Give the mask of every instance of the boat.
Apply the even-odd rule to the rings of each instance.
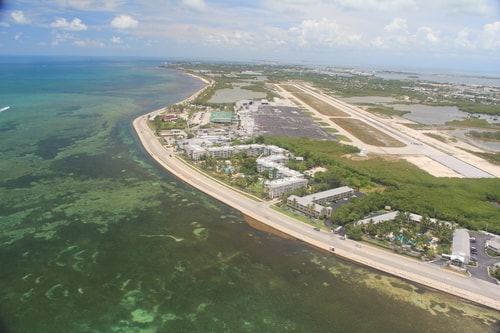
[[[6,110],[10,109],[10,106],[6,106],[1,108],[0,107],[0,112],[6,111]]]

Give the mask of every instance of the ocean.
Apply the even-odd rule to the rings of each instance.
[[[0,322],[8,332],[382,332],[494,332],[500,328],[499,313],[338,258],[294,240],[252,227],[240,213],[181,182],[156,164],[143,150],[131,126],[131,121],[139,115],[184,99],[202,87],[202,82],[175,70],[159,68],[163,59],[48,57],[0,57],[0,107],[11,106],[0,114]]]

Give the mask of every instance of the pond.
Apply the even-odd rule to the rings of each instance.
[[[447,122],[456,120],[460,121],[468,117],[468,113],[461,111],[455,106],[431,106],[419,104],[392,104],[391,106],[398,110],[405,111],[410,111],[410,113],[403,115],[404,118],[426,125],[443,125]],[[481,119],[485,119],[489,123],[499,123],[499,120],[489,115],[481,114],[477,114],[476,116]]]

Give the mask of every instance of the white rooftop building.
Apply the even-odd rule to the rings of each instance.
[[[323,204],[350,197],[354,194],[354,190],[346,186],[336,188],[321,192],[319,192],[302,197],[292,195],[287,198],[287,205],[293,209],[301,212],[306,215],[318,218],[322,215],[330,215],[332,210],[331,207],[321,205]]]
[[[457,260],[464,264],[468,264],[470,260],[470,236],[467,229],[457,229],[454,231],[453,238],[452,249],[451,260]]]
[[[279,179],[271,181],[266,181],[265,185],[268,191],[269,198],[276,198],[285,193],[293,191],[302,188],[306,187],[308,182],[307,179],[299,177],[291,177],[287,178]]]

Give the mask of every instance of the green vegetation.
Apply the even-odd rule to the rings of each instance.
[[[457,120],[444,123],[448,126],[464,127],[473,128],[477,128],[494,129],[499,127],[499,125],[497,124],[492,124],[488,123],[485,119],[472,118],[468,118],[460,121]]]
[[[467,133],[472,137],[477,138],[482,140],[493,141],[500,141],[500,131],[490,132],[486,132],[474,131],[474,130]]]
[[[402,147],[406,145],[381,131],[358,119],[354,118],[329,118],[333,121],[338,125],[353,135],[360,140],[368,144],[384,147]]]
[[[377,245],[389,248],[400,253],[409,254],[413,256],[423,256],[429,258],[433,258],[436,253],[450,253],[453,236],[453,228],[449,225],[440,221],[433,222],[428,216],[423,216],[421,221],[417,222],[412,220],[409,213],[403,213],[399,212],[394,220],[381,222],[376,224],[372,222],[356,226],[348,226],[347,236],[356,240],[364,240]]]
[[[411,112],[407,111],[403,111],[397,110],[392,107],[382,106],[371,106],[373,107],[368,107],[366,110],[369,112],[381,114],[389,116],[395,115],[396,116],[402,116]]]
[[[328,116],[343,117],[348,116],[348,114],[331,105],[312,96],[306,93],[300,92],[302,93],[292,93],[295,97],[316,110],[322,114]]]
[[[496,91],[491,92],[485,91],[467,90],[465,94],[462,87],[458,88],[453,86],[436,88],[435,83],[412,80],[392,80],[379,78],[374,76],[358,75],[352,73],[339,75],[333,71],[323,70],[319,73],[318,69],[301,66],[286,66],[242,64],[177,63],[169,66],[193,72],[194,74],[202,76],[206,70],[213,74],[209,79],[215,81],[215,86],[206,90],[204,94],[197,99],[196,103],[207,104],[215,90],[227,87],[227,82],[251,82],[248,89],[263,92],[267,89],[261,81],[252,82],[256,76],[252,74],[243,74],[243,72],[250,70],[261,73],[267,77],[268,83],[278,83],[294,81],[307,81],[328,93],[344,97],[363,96],[375,96],[392,97],[400,100],[403,95],[405,100],[399,102],[411,101],[413,103],[440,106],[456,106],[462,111],[472,113],[483,113],[493,115],[500,115],[500,109],[495,97]],[[267,90],[268,100],[275,96],[273,91]],[[292,92],[299,92],[286,84],[286,89]],[[389,110],[376,110],[375,112],[394,112]]]
[[[350,222],[361,219],[371,213],[379,211],[388,205],[396,210],[410,212],[444,221],[455,222],[464,227],[472,229],[484,229],[487,224],[490,231],[500,233],[500,210],[490,202],[500,202],[500,180],[495,178],[473,179],[445,178],[435,178],[407,161],[372,158],[359,161],[349,158],[351,154],[359,152],[358,148],[331,141],[324,141],[301,138],[275,137],[266,139],[266,143],[280,146],[299,156],[305,157],[305,168],[317,165],[327,168],[327,172],[318,174],[318,179],[311,183],[315,190],[343,185],[347,185],[367,193],[365,197],[353,199],[351,204],[343,206],[336,211],[332,217],[332,222],[339,225],[344,225]]]
[[[257,82],[247,86],[242,86],[241,89],[244,89],[256,92],[259,92],[266,93],[266,99],[272,101],[274,97],[279,97],[279,95],[275,93],[268,88],[264,82]]]
[[[446,138],[440,135],[433,133],[423,133],[426,135],[437,140],[442,142],[446,142]]]
[[[454,103],[461,111],[465,112],[474,113],[480,113],[494,115],[499,115],[500,113],[499,107],[496,105],[488,105],[476,103],[466,102],[461,101],[457,101]]]
[[[487,153],[472,151],[468,151],[471,153],[481,157],[493,164],[498,165],[500,165],[500,153]]]
[[[152,123],[155,131],[157,133],[163,130],[181,129],[185,129],[187,125],[187,121],[183,118],[179,117],[172,121],[165,121],[160,117],[156,117]]]
[[[338,133],[338,130],[334,128],[330,127],[326,128],[325,129],[325,130],[331,133]],[[350,141],[349,139],[348,141]]]
[[[301,170],[318,165],[328,169],[309,181],[313,190],[320,190],[342,185],[347,185],[367,193],[364,197],[354,199],[351,204],[343,206],[337,210],[332,218],[335,224],[343,225],[380,210],[386,205],[398,210],[411,212],[445,221],[456,222],[462,226],[472,229],[481,229],[488,225],[488,229],[494,232],[500,232],[500,210],[491,202],[500,202],[500,181],[496,179],[476,179],[436,178],[419,169],[412,164],[403,160],[378,158],[350,158],[359,152],[358,148],[329,141],[279,137],[281,138],[265,138],[265,143],[278,145],[305,159],[303,163],[290,163],[292,167]],[[446,92],[427,96],[424,90],[433,91],[435,87],[431,84],[414,81],[385,80],[380,78],[355,75],[337,75],[309,70],[301,66],[284,66],[236,64],[226,65],[192,64],[185,67],[200,75],[196,69],[210,70],[214,75],[209,77],[215,83],[198,96],[193,103],[214,106],[208,102],[216,90],[230,88],[234,82],[249,84],[244,89],[262,92],[269,92],[268,87],[261,82],[248,82],[256,76],[237,74],[238,72],[250,69],[264,73],[268,79],[268,83],[278,83],[296,80],[307,81],[328,93],[343,96],[387,96],[398,98],[402,96],[413,103],[422,103],[432,105],[456,105],[463,111],[499,114],[500,108],[485,98],[485,105],[478,99],[477,103],[457,98],[449,98]],[[266,175],[250,175],[246,177],[235,177],[234,172],[221,171],[221,165],[207,163],[204,167],[220,173],[220,177],[242,188],[251,188],[253,193],[259,193],[259,187]],[[283,85],[295,94],[295,97],[325,114],[338,115],[339,110],[333,109],[317,100],[298,92],[289,85]],[[498,125],[490,125],[483,119],[470,118],[459,122],[449,122],[449,126],[462,126],[492,129],[498,129]],[[389,107],[371,106],[368,111],[389,115],[402,115],[402,112]],[[241,161],[232,161],[232,166],[239,170],[251,171],[250,162],[241,157]],[[500,163],[499,154],[481,154],[496,163]],[[377,138],[386,145],[385,139]],[[367,129],[357,129],[366,133]],[[222,110],[227,105],[220,105]],[[443,141],[442,137],[435,138]],[[333,132],[334,128],[327,128]]]

